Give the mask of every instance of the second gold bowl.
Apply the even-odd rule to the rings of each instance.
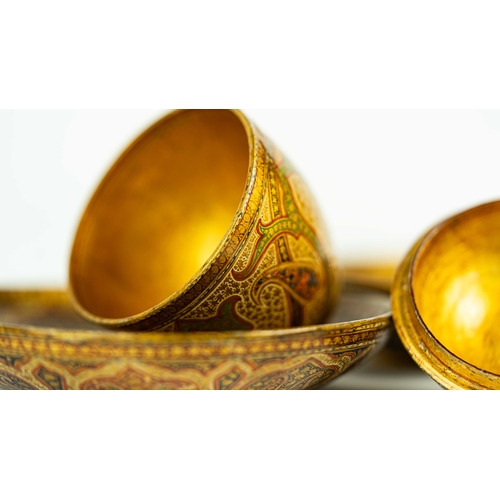
[[[441,385],[449,389],[500,389],[500,336],[498,332],[498,321],[500,314],[500,200],[475,207],[451,217],[432,229],[415,244],[398,269],[392,289],[392,305],[395,325],[404,345],[417,364]]]

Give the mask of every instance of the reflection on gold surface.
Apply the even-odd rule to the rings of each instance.
[[[453,325],[453,329],[457,332],[456,337],[458,343],[467,339],[474,339],[484,326],[484,322],[488,309],[487,304],[489,301],[488,297],[481,285],[480,275],[476,271],[472,271],[464,275],[456,277],[450,284],[444,293],[444,299],[442,316],[445,323],[449,323]]]

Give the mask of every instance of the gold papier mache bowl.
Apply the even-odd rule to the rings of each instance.
[[[382,346],[392,331],[389,294],[368,288],[346,286],[341,295],[338,306],[326,324],[320,325],[271,330],[184,333],[111,331],[89,323],[76,314],[70,304],[66,293],[59,291],[0,292],[0,387],[6,389],[284,389],[308,389],[324,384],[342,374]]]
[[[327,234],[313,198],[299,175],[276,147],[240,111],[220,110],[183,110],[170,113],[146,131],[123,153],[98,187],[81,220],[74,242],[70,266],[70,292],[74,307],[86,320],[106,327],[132,331],[168,331],[189,332],[232,330],[276,329],[322,323],[336,302],[338,286]]]
[[[416,243],[397,270],[392,289],[392,306],[395,326],[404,345],[417,364],[442,386],[448,389],[500,389],[500,335],[498,326],[500,313],[500,201],[478,206],[453,216],[433,228]]]

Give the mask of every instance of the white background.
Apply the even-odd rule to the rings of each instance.
[[[443,218],[476,204],[500,198],[500,112],[467,110],[243,110],[287,154],[306,180],[318,200],[328,224],[335,252],[341,264],[388,262],[397,263],[421,234]],[[0,286],[65,286],[72,239],[83,210],[97,184],[118,155],[142,130],[169,110],[0,110],[0,232],[3,242],[0,246]]]
[[[338,255],[343,259],[399,257],[425,227],[455,211],[498,196],[498,118],[476,110],[500,108],[498,1],[421,0],[417,2],[378,0],[284,2],[275,0],[184,2],[89,0],[85,2],[19,0],[0,4],[0,107],[8,110],[61,109],[57,112],[10,111],[1,117],[0,200],[1,253],[0,286],[65,282],[67,257],[76,222],[98,179],[126,144],[164,110],[174,107],[242,107],[292,158],[315,191],[329,219]],[[10,499],[41,498],[176,498],[352,498],[491,497],[498,488],[492,450],[498,449],[498,403],[495,393],[452,393],[448,391],[232,393],[78,393],[28,394],[2,390],[0,418],[2,445],[0,486]],[[93,113],[91,109],[132,110]]]

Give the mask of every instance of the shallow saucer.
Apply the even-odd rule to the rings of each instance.
[[[384,345],[393,330],[389,294],[368,287],[346,284],[343,289],[338,306],[327,324],[278,330],[176,333],[154,333],[110,332],[83,320],[73,312],[66,293],[62,291],[0,291],[0,387],[6,389],[235,389],[307,389],[317,387],[341,375]]]

